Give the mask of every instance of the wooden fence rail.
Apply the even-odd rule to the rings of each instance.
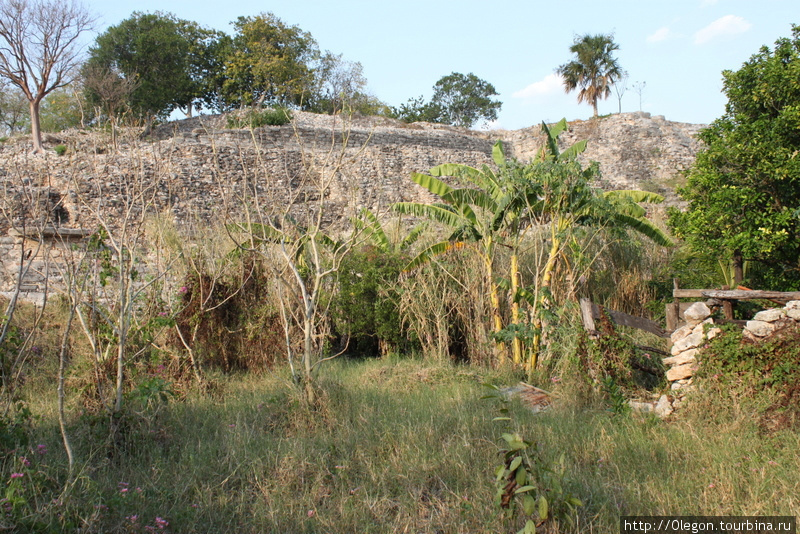
[[[749,300],[762,299],[786,302],[793,300],[800,300],[800,292],[784,292],[772,291],[750,290],[726,290],[704,289],[673,289],[673,298],[713,298],[721,300]]]
[[[604,311],[615,324],[626,326],[638,329],[651,333],[660,337],[670,337],[670,333],[661,328],[659,324],[646,318],[638,317],[626,314],[622,312],[604,308]],[[600,319],[601,315],[601,310],[599,306],[588,299],[582,298],[580,302],[581,311],[584,328],[591,334],[596,333],[596,330],[594,321]]]

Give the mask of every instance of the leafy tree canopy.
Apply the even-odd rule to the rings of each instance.
[[[255,17],[239,17],[234,24],[236,32],[225,60],[225,73],[221,88],[221,100],[227,108],[243,106],[272,104],[299,105],[311,94],[314,83],[313,62],[320,57],[318,46],[312,35],[295,26],[289,26],[271,13],[263,13]]]
[[[20,133],[29,127],[30,119],[28,111],[29,106],[25,95],[16,87],[9,83],[5,83],[4,80],[0,79],[0,135]]]
[[[392,108],[390,116],[407,123],[422,122],[429,122],[434,123],[441,122],[441,109],[431,103],[425,101],[423,96],[410,99],[396,108]]]
[[[672,210],[669,223],[677,235],[698,255],[713,255],[726,260],[736,257],[762,264],[763,279],[757,281],[765,289],[800,289],[800,82],[800,27],[792,26],[792,37],[779,39],[772,50],[765,46],[737,71],[723,71],[724,91],[728,98],[725,114],[699,134],[705,145],[689,173],[687,186],[678,191],[689,204],[685,212]]]
[[[425,102],[423,97],[412,99],[398,108],[394,108],[392,116],[405,122],[416,122],[421,121],[448,124],[461,127],[468,128],[482,120],[491,121],[496,119],[502,103],[491,98],[498,95],[493,85],[471,73],[467,75],[455,72],[441,78],[433,87],[434,93],[430,102]]]
[[[466,75],[455,72],[441,78],[434,86],[434,93],[431,103],[441,110],[440,122],[457,126],[468,128],[480,121],[492,121],[497,119],[497,115],[503,103],[492,99],[492,97],[498,95],[493,85],[471,73]]]
[[[150,14],[136,12],[131,17],[108,29],[96,39],[95,45],[90,49],[90,57],[84,68],[84,74],[90,71],[116,74],[135,85],[129,97],[129,105],[134,112],[142,117],[166,117],[175,107],[188,108],[196,101],[209,101],[207,81],[213,77],[214,63],[211,52],[213,44],[223,37],[217,32],[200,28],[196,23],[178,19],[174,15],[157,12]],[[90,100],[99,99],[90,90],[88,95]]]

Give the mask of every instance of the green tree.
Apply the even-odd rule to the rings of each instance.
[[[763,279],[757,281],[768,289],[800,289],[800,150],[800,25],[792,28],[792,37],[777,39],[774,48],[763,47],[736,71],[723,71],[723,89],[728,99],[724,115],[699,134],[706,147],[700,152],[688,175],[688,186],[678,191],[689,204],[685,211],[672,210],[669,221],[676,235],[684,239],[688,247],[697,255],[714,256],[727,262],[733,260],[738,271],[747,260],[760,264]]]
[[[85,105],[82,94],[73,86],[67,88],[63,88],[52,93],[43,101],[40,111],[41,115],[41,127],[44,132],[58,132],[70,128],[76,128],[82,125],[85,115]]]
[[[136,12],[131,17],[108,29],[98,37],[83,70],[85,76],[97,78],[99,73],[118,76],[127,82],[127,86],[132,88],[128,97],[129,107],[140,117],[150,122],[155,118],[165,118],[176,108],[191,109],[195,102],[209,99],[206,80],[213,76],[213,62],[209,50],[221,34],[198,27],[195,23],[178,19],[173,15],[159,12],[150,14]],[[101,98],[89,85],[87,95],[90,101],[100,102]]]
[[[439,122],[461,127],[468,128],[483,120],[488,121],[496,120],[502,103],[491,98],[498,94],[493,85],[471,73],[466,75],[454,72],[438,80],[434,86],[434,92],[431,103],[442,111]]]
[[[11,84],[4,83],[0,78],[0,132],[11,134],[19,133],[25,130],[29,125],[28,102],[23,93],[17,88]]]
[[[566,93],[579,88],[578,102],[588,102],[593,106],[594,117],[598,116],[597,101],[609,97],[611,93],[611,87],[625,75],[612,53],[620,48],[613,40],[613,35],[587,35],[576,37],[570,51],[577,57],[568,63],[559,66],[556,72],[562,76]]]
[[[314,79],[313,62],[319,58],[320,53],[316,42],[310,34],[295,26],[290,26],[271,13],[263,13],[255,17],[239,17],[234,23],[236,32],[225,61],[225,73],[220,90],[222,101],[226,107],[259,106],[270,104],[299,105],[313,93]]]
[[[407,123],[424,122],[439,123],[442,115],[441,108],[431,103],[426,102],[423,96],[410,99],[396,108],[392,108],[390,115],[391,117]]]
[[[433,87],[434,93],[430,102],[426,102],[422,96],[410,100],[398,108],[394,108],[391,113],[393,117],[408,123],[421,121],[446,124],[467,128],[471,127],[482,120],[489,121],[495,120],[503,103],[492,99],[497,93],[493,85],[479,78],[471,73],[467,75],[455,72],[439,79]]]
[[[417,240],[425,229],[426,225],[417,225],[400,240],[401,220],[397,217],[393,226],[385,225],[366,207],[353,222],[354,230],[366,243],[353,251],[342,263],[339,273],[338,288],[332,305],[333,317],[338,333],[349,337],[349,350],[365,354],[379,353],[385,355],[398,350],[403,345],[408,345],[408,332],[400,319],[399,306],[400,296],[395,285],[408,259],[408,250]]]

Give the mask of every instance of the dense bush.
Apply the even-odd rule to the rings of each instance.
[[[264,126],[279,126],[284,125],[290,122],[292,118],[292,114],[287,108],[281,107],[274,107],[261,110],[255,109],[250,109],[243,113],[237,113],[229,115],[227,119],[227,128],[241,129],[256,128]]]
[[[703,351],[702,363],[698,373],[713,395],[722,392],[727,396],[754,398],[763,397],[759,419],[762,426],[770,429],[790,427],[800,429],[800,328],[796,324],[780,330],[762,342],[754,342],[742,337],[740,328],[734,325],[723,325],[723,334],[715,337]]]
[[[399,296],[397,288],[397,280],[407,260],[402,254],[385,252],[374,246],[367,246],[345,258],[339,270],[339,285],[337,294],[332,305],[332,315],[335,328],[339,336],[349,339],[349,352],[364,355],[386,354],[400,350],[406,352],[409,347],[405,330],[401,323],[399,312]]]

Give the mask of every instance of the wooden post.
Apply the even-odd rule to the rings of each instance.
[[[679,320],[679,299],[675,297],[675,293],[679,288],[679,282],[677,278],[673,278],[673,294],[674,298],[672,303],[666,304],[666,326],[668,331],[672,332],[677,329]]]
[[[589,299],[581,298],[580,300],[580,304],[582,320],[585,331],[592,337],[597,334],[594,321],[593,304]]]
[[[743,270],[744,262],[741,250],[735,250],[733,254],[734,279],[733,283],[734,287],[738,288],[741,284],[743,280]]]
[[[725,299],[727,300],[722,300],[723,305],[723,309],[724,315],[726,320],[733,320],[733,301]],[[727,286],[722,286],[722,290],[730,290],[729,286],[725,285]]]

